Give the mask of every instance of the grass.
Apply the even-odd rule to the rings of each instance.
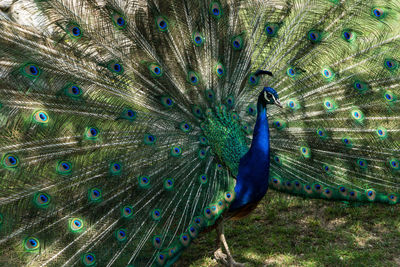
[[[239,221],[230,221],[225,224],[225,233],[232,253],[236,261],[244,263],[248,266],[380,266],[400,266],[400,205],[393,206],[378,204],[367,204],[355,207],[341,202],[331,202],[315,199],[311,200],[292,196],[270,190],[257,209],[248,217]],[[216,248],[216,232],[212,231],[204,234],[194,241],[174,266],[221,266],[212,258],[213,252]]]

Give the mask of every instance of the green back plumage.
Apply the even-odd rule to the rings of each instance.
[[[397,51],[399,47],[399,1],[336,1],[320,0],[262,1],[131,1],[109,0],[104,7],[91,0],[36,0],[39,12],[44,15],[42,25],[46,33],[1,20],[0,53],[0,151],[1,155],[0,182],[0,247],[3,255],[9,255],[9,265],[90,266],[143,266],[172,264],[199,233],[216,222],[234,198],[234,186],[239,160],[247,151],[257,111],[255,104],[260,89],[265,85],[276,88],[285,109],[268,108],[271,127],[271,188],[294,194],[338,200],[374,201],[397,203],[399,188],[399,76]],[[262,78],[253,74],[259,69],[270,70],[275,76]]]

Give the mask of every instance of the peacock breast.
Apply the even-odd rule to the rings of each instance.
[[[228,168],[231,174],[235,177],[238,173],[238,171],[240,160],[249,150],[248,144],[250,140],[247,140],[246,133],[240,123],[240,121],[236,113],[227,110],[225,106],[221,105],[213,110],[209,109],[207,113],[207,116],[201,126],[203,132],[206,137],[214,155],[216,156],[219,162]]]

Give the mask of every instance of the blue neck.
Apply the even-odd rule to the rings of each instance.
[[[251,146],[249,152],[256,154],[264,159],[269,159],[269,127],[266,107],[264,106],[258,100],[257,109],[257,117],[256,122],[253,133],[253,137]]]
[[[259,201],[267,193],[268,186],[270,159],[269,127],[266,109],[265,105],[262,104],[262,96],[260,96],[257,105],[257,120],[254,128],[252,144],[248,152],[240,159],[239,168],[235,189],[236,196],[230,208],[230,212],[236,210],[248,204]]]

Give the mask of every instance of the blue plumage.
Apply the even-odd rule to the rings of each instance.
[[[253,132],[253,137],[251,146],[248,152],[240,159],[238,175],[237,174],[235,189],[236,196],[229,209],[232,212],[244,207],[249,204],[256,203],[261,200],[268,190],[269,180],[270,158],[270,137],[267,113],[267,104],[280,104],[278,95],[276,91],[269,87],[264,87],[264,88],[259,95],[257,105],[257,117],[255,126]],[[274,95],[268,97],[267,95]]]

